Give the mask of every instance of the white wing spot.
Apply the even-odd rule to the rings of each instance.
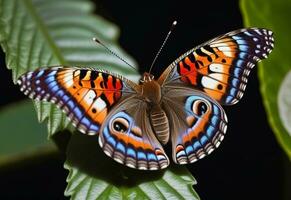
[[[97,111],[97,113],[100,112],[105,108],[106,108],[106,103],[100,98],[102,97],[98,97],[96,101],[93,103],[92,108],[95,108]]]
[[[95,92],[92,90],[90,90],[86,95],[84,98],[84,102],[85,101],[87,105],[91,105],[93,102],[93,100],[96,96]]]
[[[210,78],[205,76],[203,77],[202,78],[202,84],[205,88],[216,89],[217,87],[217,81],[212,79],[213,78]]]
[[[217,80],[222,81],[223,79],[223,74],[219,73],[213,73],[209,74],[209,76]]]
[[[74,83],[73,81],[73,77],[71,73],[70,75],[68,75],[63,79],[64,83],[67,88],[71,87]]]
[[[233,56],[233,52],[230,51],[232,51],[230,47],[228,46],[225,46],[221,47],[217,47],[219,50],[223,52],[226,56],[231,57]]]
[[[215,64],[210,64],[210,66],[209,66],[211,71],[216,72],[223,73],[224,71],[224,65],[220,64],[216,64],[214,63]]]

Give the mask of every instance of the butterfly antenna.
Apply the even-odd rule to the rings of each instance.
[[[150,67],[149,72],[150,73],[152,69],[152,68],[154,65],[157,59],[166,43],[173,30],[177,24],[177,23],[176,19],[172,24],[171,28],[163,42],[153,61]]]
[[[98,44],[99,44],[104,47],[107,51],[113,55],[126,64],[133,69],[137,71],[138,71],[136,67],[135,67],[130,64],[125,60],[113,51],[107,47],[104,43],[99,40],[98,38],[94,37],[93,40],[94,41]]]

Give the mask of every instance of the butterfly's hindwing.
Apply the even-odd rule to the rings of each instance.
[[[101,128],[99,139],[99,143],[105,153],[110,157],[111,157],[118,162],[132,168],[136,168],[142,170],[156,170],[166,168],[169,164],[168,158],[159,142],[153,133],[147,113],[147,105],[136,98],[130,98],[116,106],[116,109],[113,110],[108,117]]]
[[[173,156],[174,161],[179,164],[183,164],[192,163],[211,153],[216,148],[217,148],[223,139],[227,128],[227,119],[224,110],[219,104],[219,103],[200,92],[187,88],[182,89],[170,90],[165,96],[164,104],[170,120],[171,128],[171,136]],[[181,124],[176,129],[177,124]]]
[[[222,36],[220,36],[187,52],[181,56],[169,66],[159,80],[165,86],[182,82],[191,85],[195,88],[203,91],[222,104],[230,105],[238,102],[242,97],[245,90],[250,71],[258,61],[267,57],[273,48],[274,44],[273,33],[265,29],[252,28],[248,29],[243,29],[231,32]]]
[[[101,70],[97,70],[71,67],[72,68],[60,67],[50,67],[52,68],[39,69],[35,71],[26,73],[18,79],[18,83],[21,87],[21,90],[32,99],[48,101],[55,103],[63,110],[72,121],[72,122],[81,132],[89,134],[97,134],[110,109],[119,101],[121,97],[130,94],[135,91],[130,89],[122,79]]]

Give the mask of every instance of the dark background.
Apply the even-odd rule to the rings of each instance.
[[[225,108],[229,121],[227,134],[221,146],[211,155],[187,167],[199,183],[194,187],[202,199],[259,199],[272,200],[291,199],[290,192],[290,162],[279,146],[268,124],[259,89],[256,67],[251,74],[244,98],[237,105]],[[97,12],[120,27],[121,31],[120,43],[125,50],[136,59],[139,64],[141,73],[148,69],[173,20],[177,20],[178,24],[155,66],[153,73],[157,76],[176,58],[189,49],[220,34],[243,27],[242,18],[237,1],[232,0],[226,1],[169,1],[163,0],[129,1],[98,0]],[[67,171],[63,169],[64,156],[54,155],[32,162],[28,162],[19,166],[9,167],[0,170],[0,199],[11,199],[23,197],[31,199],[64,199],[63,194],[66,184]],[[0,83],[1,96],[0,103],[2,107],[9,103],[25,98],[18,90],[18,87],[13,85],[10,71],[6,69],[3,52],[1,52]]]

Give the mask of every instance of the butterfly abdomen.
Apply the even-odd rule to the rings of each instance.
[[[165,112],[159,106],[155,106],[152,110],[150,114],[151,124],[154,130],[156,136],[159,141],[164,145],[168,143],[169,139],[169,122]]]

